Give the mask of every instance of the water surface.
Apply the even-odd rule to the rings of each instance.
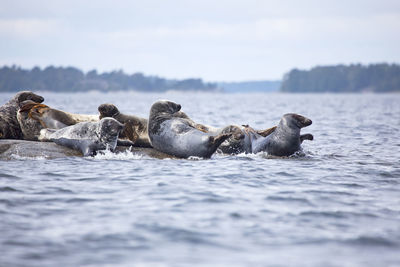
[[[157,99],[169,99],[181,104],[184,111],[196,121],[216,126],[231,124],[248,124],[261,130],[276,125],[283,114],[293,112],[301,114],[313,120],[313,125],[303,129],[302,133],[313,133],[315,141],[303,143],[304,155],[290,158],[272,158],[265,154],[229,156],[215,154],[210,160],[159,160],[128,153],[117,155],[108,153],[91,158],[74,157],[50,160],[40,157],[33,160],[17,157],[11,161],[0,161],[0,266],[7,266],[144,266],[382,266],[400,266],[400,95],[264,94],[237,94],[175,93],[156,94],[126,93],[93,93],[63,94],[42,93],[46,104],[59,109],[77,113],[96,114],[98,104],[115,103],[122,112],[147,117],[151,104]],[[5,103],[11,94],[0,94],[0,103]]]

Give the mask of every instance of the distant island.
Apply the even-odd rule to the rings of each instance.
[[[121,70],[109,72],[99,73],[95,70],[85,73],[78,69],[73,67],[58,67],[50,66],[43,69],[36,67],[29,70],[14,66],[10,67],[5,66],[0,69],[0,92],[13,92],[25,90],[61,92],[80,92],[94,90],[103,92],[114,91],[133,90],[147,92],[162,92],[171,90],[186,91],[184,90],[207,91],[214,91],[218,89],[216,83],[206,83],[199,79],[188,79],[178,80],[161,78],[157,76],[146,76],[142,73],[126,74]]]
[[[86,73],[74,67],[59,67],[49,66],[43,69],[36,67],[27,70],[16,66],[5,66],[0,68],[0,92],[14,92],[24,90],[60,92],[74,92],[97,91],[106,92],[131,90],[145,92],[164,92],[173,90],[182,91],[200,91],[233,93],[242,92],[282,92],[293,93],[312,92],[316,93],[331,92],[337,93],[350,92],[358,93],[363,92],[400,92],[400,65],[383,63],[367,65],[356,64],[350,65],[318,66],[308,70],[293,69],[289,73],[285,74],[282,81],[266,81],[220,82],[205,82],[199,78],[184,79],[180,80],[174,79],[167,79],[156,76],[149,76],[142,73],[127,74],[121,70],[99,73],[95,69]]]
[[[381,93],[388,92],[400,92],[400,65],[383,63],[381,64],[373,64],[364,66],[360,64],[352,65],[320,66],[307,70],[302,70],[294,69],[285,75],[282,82],[280,92],[334,92],[338,93],[345,92],[377,92]]]

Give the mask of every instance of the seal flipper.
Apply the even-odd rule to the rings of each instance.
[[[58,130],[54,129],[45,128],[40,131],[40,134],[38,138],[39,141],[51,141],[51,134],[55,133]]]
[[[300,135],[300,143],[301,143],[305,140],[310,140],[311,142],[314,138],[312,134],[302,134],[304,135]]]
[[[40,105],[46,106],[47,107],[46,105],[35,102],[31,100],[26,100],[22,102],[21,101],[19,111],[20,113],[24,112],[28,112],[34,107]]]
[[[255,131],[258,133],[258,134],[264,137],[268,136],[269,135],[275,131],[277,127],[278,126],[275,126],[268,129]]]
[[[231,137],[232,135],[232,133],[224,133],[214,136],[210,136],[210,141],[212,145],[216,145],[218,146],[227,139]]]
[[[211,148],[209,155],[207,155],[208,159],[214,153],[223,142],[232,136],[232,133],[223,133],[216,136],[210,136],[209,139],[209,144]]]
[[[118,139],[117,142],[117,146],[135,146],[135,143],[131,142],[133,141],[127,140]]]
[[[92,141],[88,140],[69,139],[67,138],[59,138],[57,139],[51,139],[51,141],[52,141],[59,145],[65,146],[75,150],[81,151],[81,152],[85,157],[87,156],[91,156],[95,155],[95,150],[91,147]]]

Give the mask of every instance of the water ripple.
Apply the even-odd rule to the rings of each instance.
[[[399,265],[400,185],[399,151],[400,113],[400,95],[339,95],[240,94],[236,95],[218,94],[151,93],[121,92],[106,94],[92,92],[75,95],[45,93],[49,105],[75,113],[97,112],[98,104],[107,102],[117,104],[121,112],[147,117],[148,109],[155,100],[162,98],[180,102],[183,110],[196,121],[220,127],[230,124],[249,124],[258,129],[265,129],[277,124],[281,115],[290,112],[297,112],[312,118],[313,124],[301,132],[314,134],[315,141],[303,143],[303,152],[291,157],[273,157],[264,153],[232,155],[215,154],[211,159],[155,159],[130,152],[116,154],[106,151],[92,157],[75,157],[59,159],[27,158],[0,162],[0,228],[1,266],[12,266],[144,266],[297,266],[395,266]]]

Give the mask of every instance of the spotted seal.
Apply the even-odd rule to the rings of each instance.
[[[100,150],[109,149],[113,151],[117,145],[118,135],[123,130],[124,125],[112,118],[104,118],[97,122],[82,122],[58,130],[52,129],[41,129],[39,139],[41,141],[52,141],[56,143],[82,152],[83,156],[88,156],[96,154],[96,151]]]
[[[22,91],[17,93],[14,97],[2,106],[0,108],[0,138],[7,139],[23,139],[23,134],[19,125],[17,117],[17,111],[19,108],[20,103],[26,100],[31,100],[40,103],[44,101],[43,97],[34,93],[30,91]]]
[[[181,110],[181,105],[167,100],[162,100],[154,103],[150,110],[148,125],[148,132],[151,143],[154,148],[168,154],[183,158],[187,158],[191,156],[195,156],[205,158],[209,158],[216,150],[220,144],[231,136],[231,133],[222,133],[218,135],[211,135],[200,130],[193,126],[191,122],[185,118],[181,118],[179,114],[175,115]]]
[[[34,106],[43,105],[43,104],[38,103],[31,100],[26,100],[22,102],[19,104],[20,107],[17,113],[17,118],[23,137],[24,141],[25,140],[37,141],[40,133],[40,130],[44,128],[40,122],[31,118],[29,115],[29,112]]]
[[[115,119],[121,123],[125,124],[124,130],[121,132],[120,137],[123,140],[127,140],[131,141],[133,146],[138,147],[152,147],[148,135],[148,121],[147,119],[132,115],[128,115],[121,113],[117,107],[113,104],[106,103],[102,104],[98,107],[99,114],[100,112],[99,119],[107,117],[111,117]]]

